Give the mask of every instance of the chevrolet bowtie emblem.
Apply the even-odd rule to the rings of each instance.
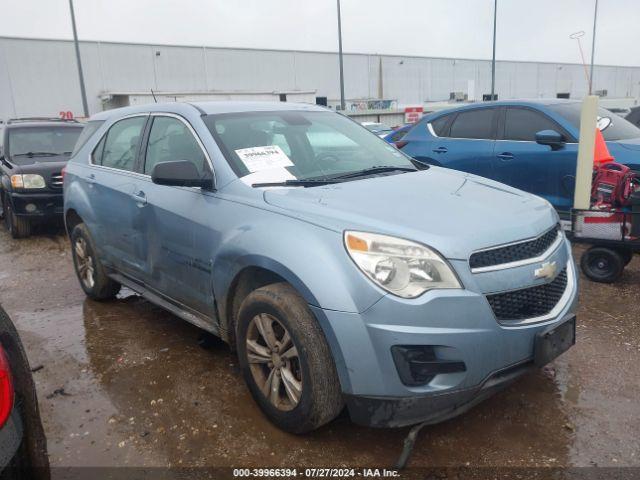
[[[541,267],[535,270],[534,273],[535,278],[539,279],[546,278],[550,278],[554,277],[557,269],[556,262],[546,262],[542,263]]]

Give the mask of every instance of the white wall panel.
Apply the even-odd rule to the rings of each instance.
[[[267,92],[267,98],[272,98],[270,92],[313,91],[335,102],[339,97],[338,59],[335,53],[233,49],[125,44],[98,42],[80,42],[90,113],[102,110],[101,94],[110,93],[147,93],[152,89],[161,93],[243,92],[251,96]],[[470,81],[477,100],[491,91],[491,66],[490,61],[455,59],[346,54],[344,58],[346,100],[378,98],[380,58],[382,62],[383,94],[384,99],[397,100],[399,106],[446,100],[453,91],[469,92]],[[70,110],[76,115],[81,115],[82,110],[73,44],[67,41],[0,38],[0,115],[54,115],[63,110]],[[496,68],[496,91],[501,99],[532,97],[555,97],[558,92],[569,92],[572,98],[581,98],[588,90],[582,65],[498,61]],[[595,66],[594,89],[607,89],[610,97],[640,97],[640,68]]]

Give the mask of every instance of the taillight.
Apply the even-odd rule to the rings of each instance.
[[[410,142],[402,140],[400,140],[396,142],[395,143],[396,148],[401,149]]]
[[[61,173],[61,178],[64,182],[64,179],[66,171],[66,165],[62,168]]]
[[[7,421],[13,408],[14,398],[14,393],[10,368],[7,356],[1,345],[0,346],[0,428],[2,428]]]

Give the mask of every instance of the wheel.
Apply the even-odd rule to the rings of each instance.
[[[31,224],[28,218],[21,217],[16,215],[13,210],[10,201],[5,197],[2,203],[3,209],[3,214],[6,228],[13,238],[25,238],[31,235]]]
[[[278,283],[262,287],[250,293],[242,303],[238,315],[236,340],[239,362],[246,382],[254,398],[268,418],[281,429],[294,433],[303,433],[311,431],[332,420],[339,414],[343,407],[342,395],[335,365],[325,338],[307,304],[289,284]]]
[[[631,249],[623,248],[619,248],[621,249],[617,249],[617,251],[621,256],[623,260],[625,266],[629,264],[633,258],[633,252]]]
[[[82,222],[73,228],[71,235],[72,253],[73,261],[76,273],[81,286],[87,296],[94,300],[101,301],[113,299],[120,290],[121,285],[107,276],[105,271],[96,254],[96,249],[89,233],[85,225]]]
[[[622,255],[618,252],[609,248],[601,247],[592,247],[584,252],[581,258],[581,266],[582,270],[587,277],[593,281],[604,283],[611,283],[617,280],[622,274],[625,264]]]

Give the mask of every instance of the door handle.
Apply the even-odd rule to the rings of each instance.
[[[497,157],[502,160],[505,161],[512,160],[514,157],[513,153],[505,152],[504,153],[498,154]]]
[[[138,206],[144,206],[147,204],[147,200],[145,192],[141,191],[137,191],[139,192],[132,194],[132,198],[134,199]]]
[[[87,176],[86,181],[89,187],[92,189],[96,181],[95,178],[95,174],[92,173]]]
[[[439,147],[432,150],[434,151],[432,152],[437,153],[445,153],[449,150],[445,147]]]

